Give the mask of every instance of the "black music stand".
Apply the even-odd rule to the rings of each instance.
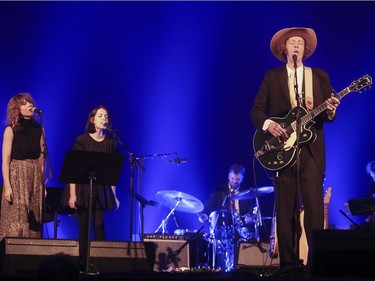
[[[350,211],[352,215],[371,215],[375,214],[375,198],[359,198],[355,199],[350,199],[348,202]]]
[[[61,174],[60,175],[59,182],[66,183],[89,184],[89,204],[87,240],[88,244],[85,265],[85,273],[89,275],[90,242],[91,238],[91,229],[90,225],[91,221],[92,206],[92,190],[94,184],[113,186],[117,185],[120,176],[123,163],[125,158],[124,155],[111,153],[84,151],[72,150],[67,152],[64,162]]]

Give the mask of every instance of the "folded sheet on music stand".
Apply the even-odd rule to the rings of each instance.
[[[371,215],[375,214],[375,198],[359,198],[355,199],[350,199],[348,202],[349,208],[352,215]]]

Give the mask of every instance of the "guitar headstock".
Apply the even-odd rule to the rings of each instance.
[[[349,87],[350,91],[355,92],[357,92],[367,87],[372,85],[372,78],[368,75],[367,74],[357,80],[353,81],[350,85]]]
[[[328,187],[325,193],[324,200],[324,204],[329,204],[331,196],[332,187]]]

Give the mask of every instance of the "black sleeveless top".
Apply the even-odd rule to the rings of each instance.
[[[13,131],[14,134],[12,148],[11,159],[21,160],[30,159],[38,159],[41,152],[40,141],[42,134],[42,128],[40,124],[36,120],[32,119],[27,119],[21,118],[20,123],[22,128],[18,131]]]

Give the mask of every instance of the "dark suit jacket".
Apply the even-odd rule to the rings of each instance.
[[[254,100],[254,104],[251,110],[250,116],[253,123],[257,129],[261,130],[265,120],[271,117],[285,117],[291,109],[291,105],[288,84],[288,78],[286,66],[285,65],[266,72],[258,92]],[[314,118],[315,123],[311,129],[317,136],[316,140],[312,143],[308,145],[309,149],[319,168],[320,171],[324,176],[326,163],[325,156],[325,144],[323,122],[326,121],[332,121],[328,119],[326,111],[325,111]],[[325,71],[316,68],[312,68],[313,78],[313,90],[314,108],[325,102],[331,95],[332,89],[329,76]]]
[[[219,186],[215,189],[212,192],[205,207],[204,212],[208,215],[209,215],[214,211],[219,211],[222,209],[227,209],[228,204],[229,200],[224,198],[228,195],[228,184],[224,184]],[[251,214],[252,213],[251,204],[251,200],[239,200],[240,214],[241,216],[247,213]],[[240,187],[240,191],[244,191],[241,189]],[[223,205],[222,207],[223,203],[224,201],[224,207]]]

